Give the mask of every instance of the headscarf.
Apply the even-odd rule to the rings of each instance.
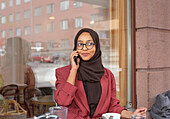
[[[77,47],[77,43],[78,37],[84,32],[89,32],[94,42],[96,48],[96,52],[95,53],[92,57],[92,58],[87,61],[84,61],[80,56],[80,62],[78,72],[78,80],[80,80],[84,82],[86,82],[87,86],[87,98],[90,109],[90,116],[92,117],[94,113],[100,99],[102,89],[101,88],[100,80],[104,74],[104,68],[102,64],[101,55],[100,45],[99,40],[98,34],[93,30],[88,28],[82,28],[77,34],[74,41],[74,49],[75,51]]]

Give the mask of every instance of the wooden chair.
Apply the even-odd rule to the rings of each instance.
[[[17,101],[17,98],[19,95],[18,85],[14,84],[11,84],[7,85],[1,88],[0,93],[1,94],[7,99],[13,99]]]
[[[31,99],[36,96],[42,96],[43,95],[41,91],[37,88],[36,88],[33,86],[27,86],[24,90],[24,102],[26,109],[28,113],[28,117],[31,117],[31,114],[34,114],[34,108],[32,103],[31,105]],[[31,111],[32,109],[32,113]]]

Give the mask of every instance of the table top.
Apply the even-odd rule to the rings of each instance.
[[[35,104],[48,105],[56,105],[56,103],[55,103],[53,95],[44,95],[46,96],[41,96],[33,97],[31,100],[32,103]]]

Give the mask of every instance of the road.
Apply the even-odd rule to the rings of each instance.
[[[35,83],[36,87],[54,87],[55,84],[54,83],[56,80],[55,73],[55,69],[66,65],[62,64],[47,63],[33,62],[29,62],[28,65],[30,65],[32,67],[35,77],[35,81],[36,79]],[[53,82],[51,85],[50,81]]]

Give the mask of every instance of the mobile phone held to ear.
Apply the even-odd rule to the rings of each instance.
[[[75,55],[74,60],[77,66],[77,62],[78,56],[76,56]]]

